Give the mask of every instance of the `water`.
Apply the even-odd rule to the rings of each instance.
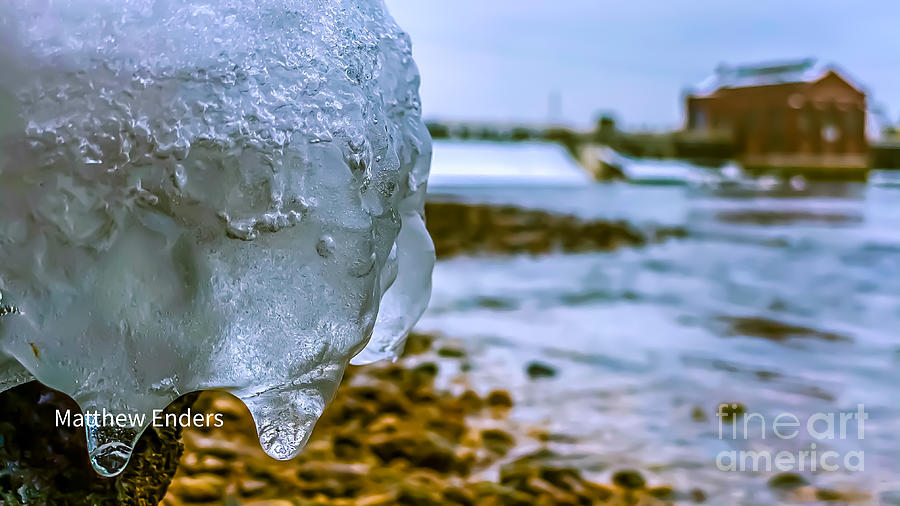
[[[900,488],[900,338],[900,189],[830,184],[808,184],[801,192],[788,187],[725,190],[612,184],[573,188],[543,188],[531,186],[433,188],[433,198],[517,205],[598,218],[625,219],[638,226],[657,224],[684,226],[689,236],[644,248],[575,255],[456,258],[440,262],[435,270],[432,303],[417,328],[463,338],[470,353],[474,382],[479,388],[509,387],[519,401],[515,416],[565,436],[553,445],[573,463],[602,479],[617,468],[634,467],[644,470],[651,482],[703,488],[713,504],[772,504],[776,499],[765,483],[777,472],[727,472],[716,468],[719,452],[744,449],[798,452],[802,450],[863,452],[864,471],[799,472],[817,486],[870,493],[874,500]],[[860,403],[868,414],[861,440],[852,421],[846,438],[819,440],[803,429],[795,439],[779,439],[770,432],[777,414],[792,413],[804,424],[812,414],[856,411]],[[715,411],[722,402],[739,402],[767,419],[769,432],[764,440],[753,428],[747,439],[732,440],[728,424],[721,440]],[[524,368],[533,359],[555,366],[560,373],[552,379],[529,381]]]

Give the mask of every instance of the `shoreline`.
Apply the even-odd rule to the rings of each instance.
[[[518,425],[508,416],[516,401],[504,390],[494,390],[483,396],[468,388],[456,395],[434,385],[443,361],[459,359],[436,345],[434,336],[412,334],[404,357],[396,363],[380,363],[349,369],[333,402],[329,405],[302,454],[290,461],[274,461],[261,451],[249,413],[237,399],[221,392],[204,392],[194,405],[195,412],[213,411],[225,414],[226,422],[223,428],[185,428],[184,435],[185,452],[163,505],[240,504],[266,506],[310,505],[471,504],[521,505],[546,504],[640,504],[650,506],[685,500],[697,502],[706,498],[701,490],[677,491],[664,484],[650,486],[639,470],[617,469],[608,485],[587,480],[581,471],[553,462],[557,456],[548,446],[551,436],[538,428]],[[464,371],[452,379],[454,384],[465,385]]]

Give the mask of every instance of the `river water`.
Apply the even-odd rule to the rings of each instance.
[[[642,248],[602,253],[463,257],[440,261],[435,270],[432,303],[417,328],[461,339],[468,352],[473,383],[481,389],[510,388],[518,402],[514,416],[555,433],[551,446],[570,462],[603,480],[620,468],[639,468],[651,483],[703,489],[712,504],[773,504],[781,500],[766,484],[780,469],[763,461],[755,472],[750,462],[732,471],[727,464],[748,450],[772,456],[783,451],[792,455],[794,465],[782,464],[819,487],[870,494],[872,504],[896,504],[900,494],[900,189],[848,184],[771,185],[728,189],[616,184],[565,185],[472,184],[431,188],[432,198],[514,205],[593,218],[623,219],[636,226],[677,225],[687,230],[687,236]],[[719,403],[741,403],[748,413],[733,423],[715,416]],[[534,360],[556,367],[555,377],[530,380],[524,369]],[[846,414],[844,437],[840,432],[841,413],[855,413],[862,409],[867,417],[862,423]],[[778,415],[782,423],[797,419],[799,429],[788,428],[772,429]],[[797,462],[808,452],[802,471]]]

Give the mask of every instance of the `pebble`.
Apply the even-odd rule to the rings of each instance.
[[[184,477],[178,480],[172,486],[178,491],[178,495],[188,502],[207,502],[221,499],[225,490],[225,480],[219,476],[206,474],[189,477]]]
[[[501,407],[508,408],[513,406],[513,401],[511,396],[506,390],[493,390],[488,395],[486,401],[489,406],[494,407]]]
[[[324,414],[304,451],[292,461],[275,461],[261,452],[250,413],[238,409],[224,393],[203,393],[193,408],[196,412],[219,408],[229,409],[238,419],[206,433],[188,428],[184,438],[185,450],[180,467],[165,502],[171,506],[189,505],[199,502],[269,506],[300,504],[340,506],[380,506],[411,504],[426,506],[456,505],[536,506],[560,504],[641,504],[647,506],[661,505],[661,490],[645,491],[643,478],[635,470],[617,473],[612,487],[589,482],[577,469],[558,466],[559,459],[534,432],[518,430],[508,416],[514,400],[507,390],[494,390],[483,398],[469,388],[456,395],[434,388],[437,363],[427,362],[417,365],[384,364],[349,369],[332,405]],[[519,445],[538,445],[543,449],[509,460]],[[500,482],[485,481],[483,471],[500,467]]]
[[[529,363],[526,368],[526,373],[531,379],[548,378],[553,377],[557,375],[557,368],[545,363],[535,361]]]
[[[619,470],[612,477],[612,482],[619,487],[632,490],[643,489],[647,483],[644,478],[638,471],[632,470]]]

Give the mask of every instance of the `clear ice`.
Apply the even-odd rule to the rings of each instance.
[[[263,449],[278,460],[296,456],[335,390],[349,359],[358,364],[394,357],[429,299],[434,250],[423,223],[423,203],[432,145],[419,111],[418,76],[407,35],[398,28],[381,0],[3,0],[0,11],[0,391],[33,379],[71,395],[85,412],[144,413],[144,422],[125,427],[87,426],[89,456],[99,474],[119,474],[153,414],[184,392],[222,388],[242,399],[253,414]]]

